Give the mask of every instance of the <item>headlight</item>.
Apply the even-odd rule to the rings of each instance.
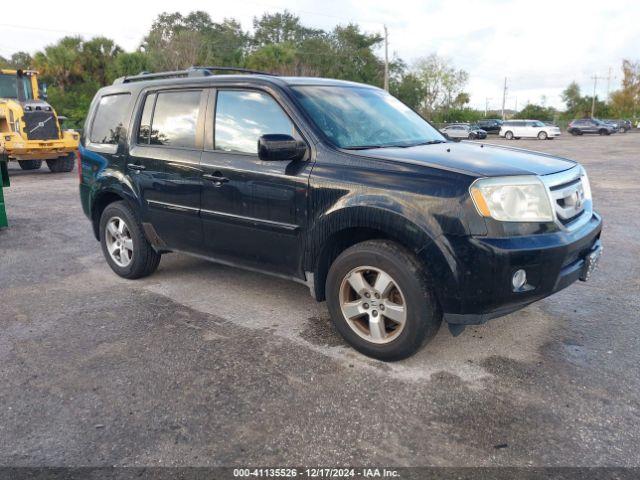
[[[470,193],[478,212],[485,217],[491,217],[499,221],[522,222],[550,222],[554,219],[551,203],[545,187],[541,180],[535,176],[514,176],[510,177],[485,178],[477,180],[470,186]]]

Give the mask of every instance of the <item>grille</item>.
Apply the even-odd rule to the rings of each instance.
[[[584,187],[582,183],[581,170],[578,166],[567,171],[541,177],[549,190],[556,217],[558,222],[565,226],[570,227],[590,208],[590,202],[585,197]]]
[[[53,112],[49,111],[44,111],[37,110],[33,111],[25,111],[23,118],[28,140],[46,140],[59,139],[59,133]]]

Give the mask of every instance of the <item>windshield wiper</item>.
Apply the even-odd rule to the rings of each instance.
[[[400,146],[398,145],[358,145],[360,146],[355,146],[343,147],[343,149],[350,150],[363,150],[369,149],[390,148],[396,148]]]
[[[345,147],[342,149],[351,150],[364,150],[369,149],[392,148],[409,148],[422,145],[428,145],[432,144],[447,143],[443,140],[430,140],[428,141],[412,144],[404,143],[402,144],[364,145]]]
[[[446,143],[446,141],[442,140],[431,140],[429,141],[423,142],[415,144],[410,145],[411,147],[424,145],[428,145]]]

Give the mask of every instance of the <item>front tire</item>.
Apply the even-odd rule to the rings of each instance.
[[[540,140],[546,140],[548,137],[547,133],[543,131],[542,131],[538,133],[537,138]]]
[[[102,213],[99,230],[102,249],[108,264],[115,273],[124,278],[133,279],[148,276],[156,270],[162,256],[155,251],[144,235],[140,221],[134,211],[123,200],[108,205]]]
[[[372,240],[357,244],[342,252],[330,267],[326,282],[328,308],[335,328],[352,347],[364,354],[385,361],[399,360],[408,357],[417,351],[422,345],[435,336],[441,324],[442,316],[424,270],[414,255],[403,247],[393,242],[382,240]]]
[[[513,132],[509,131],[508,130],[505,134],[505,139],[510,140],[512,140],[514,137]]]
[[[40,169],[42,164],[42,160],[19,160],[18,162],[22,170],[35,170]]]
[[[51,173],[56,173],[70,172],[74,169],[75,157],[75,153],[71,153],[66,156],[55,159],[51,159],[46,161],[48,167]]]

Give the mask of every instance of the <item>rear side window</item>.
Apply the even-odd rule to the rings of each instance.
[[[163,92],[147,96],[143,110],[138,136],[138,142],[144,144],[160,145],[184,148],[195,148],[197,125],[201,95],[201,90],[195,91],[179,91]]]
[[[258,138],[265,134],[285,134],[297,137],[293,124],[277,102],[268,94],[261,92],[254,91],[220,90],[217,95],[215,125],[215,149],[220,150],[253,154],[257,154],[257,146]]]
[[[118,143],[125,120],[130,98],[130,94],[121,94],[104,96],[100,99],[93,121],[89,138],[92,143],[112,145]]]

